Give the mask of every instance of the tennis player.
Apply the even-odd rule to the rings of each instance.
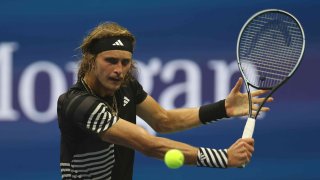
[[[248,102],[246,94],[239,93],[243,81],[240,79],[225,100],[195,108],[186,108],[170,110],[165,110],[149,95],[143,89],[134,76],[135,70],[135,64],[132,58],[135,41],[134,36],[125,28],[115,23],[110,22],[101,24],[94,29],[85,37],[81,46],[82,58],[79,70],[77,83],[66,92],[59,97],[57,110],[58,114],[59,126],[61,133],[61,142],[60,163],[62,179],[101,179],[130,180],[133,176],[134,153],[135,149],[148,156],[161,159],[169,149],[180,149],[185,156],[185,164],[194,165],[200,167],[225,168],[230,167],[237,167],[247,163],[250,159],[254,150],[254,142],[252,138],[238,140],[227,149],[220,149],[197,147],[168,139],[154,136],[135,124],[137,115],[147,122],[154,130],[160,133],[167,133],[181,131],[217,121],[217,119],[246,115],[248,110]],[[254,91],[253,103],[258,103],[262,100],[256,96],[263,95],[266,91]],[[268,107],[263,107],[262,111],[269,111]],[[272,101],[272,97],[268,101]]]

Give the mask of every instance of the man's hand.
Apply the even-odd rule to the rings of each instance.
[[[238,139],[234,144],[230,146],[227,153],[228,155],[228,167],[240,167],[245,164],[247,164],[250,160],[252,156],[252,154],[254,150],[254,139],[250,138],[247,138],[243,139]]]
[[[233,88],[230,93],[227,97],[225,101],[225,106],[227,115],[230,117],[234,117],[248,115],[249,108],[248,103],[248,97],[247,93],[241,93],[240,90],[243,83],[243,79],[241,78],[240,77],[236,84]],[[264,95],[269,91],[267,90],[257,90],[252,92],[251,92],[253,107],[253,114],[255,114],[258,108],[257,104],[259,104],[263,102],[264,98],[258,98],[258,96]],[[261,110],[262,112],[266,112],[270,110],[268,107],[262,107]],[[269,97],[266,102],[272,102],[274,98],[270,97]]]

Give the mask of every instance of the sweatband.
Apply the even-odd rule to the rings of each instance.
[[[222,100],[215,103],[204,105],[200,107],[199,111],[199,115],[200,121],[204,124],[208,124],[218,120],[219,119],[228,117],[226,113],[225,104],[225,100]]]
[[[96,55],[100,53],[101,52],[111,50],[121,50],[128,51],[132,53],[133,53],[133,43],[131,39],[127,37],[121,36],[114,36],[110,37],[105,37],[97,39],[93,39],[91,43],[88,46],[88,52],[89,52]]]
[[[227,168],[228,166],[228,160],[227,149],[217,149],[219,150],[213,149],[200,147],[198,150],[197,157],[197,166],[200,167],[222,168]]]

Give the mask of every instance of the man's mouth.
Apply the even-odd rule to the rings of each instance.
[[[121,82],[122,80],[122,78],[110,77],[109,79],[112,81],[117,82]]]

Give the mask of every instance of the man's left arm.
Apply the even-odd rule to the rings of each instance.
[[[170,110],[166,110],[157,103],[151,96],[147,96],[147,98],[139,104],[137,106],[137,115],[143,119],[156,131],[162,133],[167,133],[185,130],[188,129],[199,126],[202,124],[207,124],[216,121],[221,118],[243,116],[248,114],[248,100],[247,93],[241,93],[240,91],[243,81],[241,77],[235,85],[225,100],[218,101],[218,102],[194,108],[183,108]],[[252,91],[252,101],[254,104],[259,103],[264,99],[257,97],[263,95],[268,92],[263,90],[262,90]],[[260,111],[265,112],[271,110],[267,107],[263,107]],[[268,102],[274,101],[272,97],[269,97],[267,101]],[[254,111],[256,106],[254,106]]]
[[[155,131],[162,133],[167,133],[179,131],[192,128],[201,125],[201,122],[199,118],[199,108],[182,108],[171,110],[166,110],[157,103],[151,96],[147,96],[147,98],[141,103],[137,105],[137,115],[147,122]]]

